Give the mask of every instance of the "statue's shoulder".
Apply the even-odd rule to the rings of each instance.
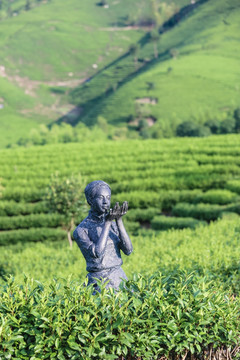
[[[73,236],[75,239],[80,238],[83,236],[81,235],[88,233],[89,225],[90,222],[87,216],[76,228],[73,233]]]

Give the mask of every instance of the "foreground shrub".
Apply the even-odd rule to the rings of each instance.
[[[117,293],[103,288],[100,294],[92,295],[93,288],[77,284],[69,280],[53,281],[47,286],[37,281],[30,281],[26,279],[23,285],[16,285],[14,279],[10,278],[7,284],[0,291],[0,309],[1,313],[0,326],[1,332],[0,355],[3,359],[49,359],[53,358],[63,360],[68,359],[77,360],[103,359],[107,360],[125,358],[132,360],[137,358],[147,360],[158,359],[162,356],[166,359],[207,357],[217,351],[234,355],[239,351],[237,345],[240,333],[239,328],[239,317],[240,313],[239,300],[229,296],[206,279],[198,277],[193,274],[173,274],[165,278],[158,272],[148,279],[140,276],[134,281],[128,282],[122,290]]]

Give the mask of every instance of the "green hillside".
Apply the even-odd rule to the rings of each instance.
[[[108,9],[97,6],[95,1],[84,0],[80,2],[75,0],[64,1],[60,0],[55,0],[34,8],[29,11],[23,11],[17,16],[9,18],[1,23],[1,38],[0,42],[1,48],[0,63],[6,67],[6,72],[10,75],[26,76],[32,80],[46,81],[63,80],[69,80],[69,73],[72,72],[74,79],[83,79],[91,75],[94,71],[92,64],[97,64],[102,67],[124,51],[131,41],[137,41],[141,35],[141,30],[129,31],[126,35],[119,31],[110,31],[111,27],[121,18],[134,11],[137,1],[131,1],[129,5],[123,7],[122,4],[110,5]]]
[[[109,8],[98,7],[95,1],[91,0],[78,1],[74,0],[68,1],[56,0],[49,2],[39,2],[39,6],[34,7],[28,11],[23,10],[25,2],[15,1],[10,3],[16,15],[1,21],[0,34],[0,103],[5,107],[0,109],[0,146],[4,147],[10,142],[14,142],[39,123],[48,123],[55,120],[73,108],[64,98],[64,94],[67,88],[75,87],[98,70],[92,66],[103,67],[127,50],[130,44],[137,41],[143,36],[144,32],[141,28],[132,28],[127,31],[113,31],[116,24],[122,18],[134,15],[137,1],[126,2],[126,7],[110,2]],[[139,10],[139,17],[147,9],[145,0]]]
[[[110,124],[115,127],[128,127],[132,132],[132,136],[137,136],[139,129],[139,121],[143,120],[147,128],[152,126],[151,131],[161,137],[174,135],[177,124],[187,120],[203,124],[206,120],[231,118],[234,109],[239,107],[239,8],[238,0],[230,1],[202,0],[191,5],[188,0],[159,2],[147,0],[126,2],[109,0],[107,7],[100,6],[94,1],[40,1],[30,0],[30,10],[25,10],[25,2],[17,0],[11,2],[13,16],[9,17],[2,7],[0,15],[4,13],[1,23],[0,34],[0,146],[4,147],[29,134],[30,130],[40,124],[51,124],[57,120],[70,122],[71,124],[84,123],[88,126],[95,124],[100,114]],[[153,21],[157,22],[160,35],[159,40],[151,41],[151,33]],[[157,21],[151,5],[157,4]]]
[[[130,119],[136,122],[140,118],[149,118],[157,121],[159,126],[167,134],[167,127],[174,128],[179,123],[187,120],[191,120],[203,123],[207,120],[216,118],[223,119],[230,115],[232,110],[239,106],[240,58],[240,28],[239,24],[240,8],[238,0],[230,1],[211,0],[203,3],[175,26],[162,33],[158,42],[158,59],[154,58],[154,44],[146,39],[141,41],[137,54],[138,64],[134,63],[132,54],[128,54],[124,59],[120,58],[105,70],[98,74],[86,85],[80,87],[72,92],[74,103],[84,107],[85,113],[78,119],[88,124],[94,123],[99,113],[114,125],[125,124]],[[152,98],[156,104],[151,104]]]

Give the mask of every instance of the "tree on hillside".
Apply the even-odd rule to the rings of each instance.
[[[70,247],[72,247],[72,243],[71,232],[75,226],[76,220],[82,217],[85,209],[84,194],[85,183],[81,175],[76,176],[72,176],[68,178],[61,178],[58,173],[53,174],[45,197],[48,207],[51,212],[59,213],[59,214],[63,215],[62,227],[66,230],[69,243]]]
[[[221,122],[219,120],[215,119],[211,119],[206,122],[205,122],[204,126],[208,127],[211,131],[212,134],[219,134],[221,125]]]
[[[159,5],[158,0],[151,0],[150,3],[151,8],[151,12],[153,20],[154,29],[151,31],[149,35],[150,35],[149,41],[154,43],[154,57],[157,58],[158,56],[158,49],[157,45],[160,38],[159,32],[159,28],[162,23],[162,18],[159,9]]]
[[[9,0],[4,0],[3,2],[5,9],[6,7],[7,16],[10,17],[11,17],[13,12],[12,13],[12,9],[11,5],[12,7],[12,2]]]
[[[154,46],[154,55],[156,59],[158,56],[158,42],[160,38],[160,37],[159,33],[157,29],[154,29],[154,30],[150,32],[150,41],[153,42]]]
[[[31,6],[30,5],[30,0],[26,0],[25,7],[26,12],[27,11],[30,10]]]
[[[172,50],[171,48],[169,52],[172,57],[172,58],[176,59],[177,58],[179,54],[179,50],[174,48],[172,48]]]
[[[96,125],[105,133],[108,134],[109,130],[108,122],[107,121],[104,117],[100,115],[101,116],[98,116]]]
[[[210,130],[207,126],[203,126],[198,124],[196,124],[190,121],[186,121],[178,125],[176,132],[177,136],[182,137],[203,137],[211,135],[211,131]]]
[[[220,131],[220,133],[225,134],[230,133],[234,133],[235,129],[235,120],[231,118],[227,119],[226,119],[221,122]]]
[[[154,90],[155,88],[155,83],[153,82],[146,82],[147,88],[147,90],[148,92]]]
[[[240,108],[236,108],[238,109],[235,109],[234,113],[235,125],[235,130],[236,132],[240,132]]]
[[[132,55],[134,60],[135,68],[137,68],[137,64],[138,60],[137,56],[139,48],[140,47],[136,44],[132,44],[130,45],[128,50],[130,55]]]
[[[107,0],[102,0],[98,2],[97,5],[99,6],[103,6],[103,7],[108,5],[108,4]]]
[[[154,27],[158,30],[159,27],[161,23],[161,16],[159,12],[159,7],[158,0],[150,0],[150,4],[152,17],[153,19]]]

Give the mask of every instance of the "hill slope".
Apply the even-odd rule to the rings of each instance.
[[[112,124],[125,124],[128,119],[141,117],[157,119],[163,128],[167,126],[174,127],[179,122],[192,119],[201,123],[210,118],[225,118],[228,112],[239,106],[240,58],[240,26],[238,21],[240,14],[240,6],[238,0],[228,1],[212,0],[205,2],[171,29],[162,33],[158,42],[158,59],[154,58],[154,44],[145,38],[141,40],[137,55],[138,59],[137,65],[133,61],[133,55],[128,53],[124,58],[120,58],[92,79],[87,85],[83,85],[71,93],[73,102],[84,107],[85,113],[78,119],[88,124],[93,124],[100,113]],[[151,98],[154,99],[155,104],[151,104]],[[150,89],[148,83],[152,84]]]
[[[149,19],[152,15],[149,0],[135,1],[108,1],[109,7],[97,6],[95,1],[46,1],[28,11],[21,10],[17,16],[1,21],[0,88],[0,146],[3,147],[19,139],[40,123],[48,124],[58,119],[75,123],[83,122],[89,126],[95,124],[100,114],[113,126],[125,126],[130,120],[129,128],[134,129],[138,127],[139,120],[145,118],[151,126],[157,121],[154,127],[164,136],[171,135],[179,122],[190,119],[201,123],[210,118],[226,118],[233,109],[239,106],[239,35],[239,5],[237,0],[231,1],[202,0],[192,6],[188,0],[181,0],[174,4],[171,0],[164,1],[159,9],[162,27],[159,41],[150,41],[150,32]],[[23,2],[14,1],[15,6],[24,6]],[[137,47],[129,52],[129,46],[135,43]],[[179,15],[171,17],[178,10]]]
[[[109,8],[97,6],[95,0],[71,0],[67,1],[60,0],[43,3],[27,12],[23,10],[16,16],[1,21],[0,38],[1,51],[0,56],[0,102],[3,106],[0,110],[0,144],[2,148],[10,142],[14,142],[21,136],[39,123],[49,123],[73,108],[64,97],[65,89],[75,87],[97,71],[93,67],[103,67],[127,50],[130,44],[143,36],[144,31],[141,27],[131,28],[127,31],[113,31],[113,26],[118,23],[121,18],[134,15],[136,8],[142,13],[146,8],[147,1],[144,0],[140,8],[137,1],[125,2],[125,7],[120,3],[111,0]],[[18,5],[24,6],[23,2],[13,1],[14,12]]]

